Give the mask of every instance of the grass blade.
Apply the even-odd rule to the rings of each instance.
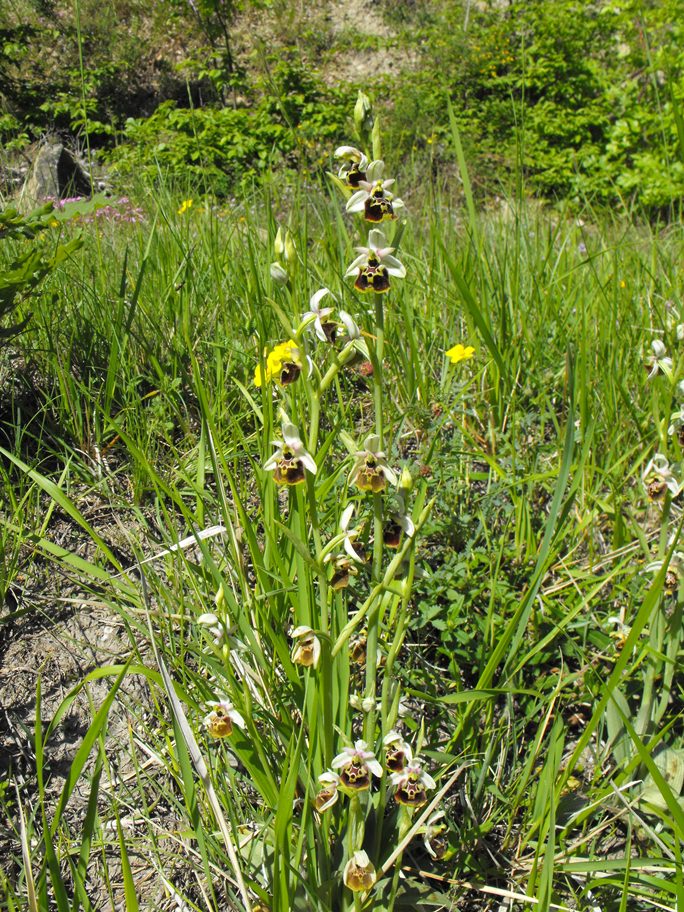
[[[174,684],[158,649],[151,624],[151,620],[148,613],[148,622],[152,646],[155,656],[174,715],[193,764],[207,795],[208,800],[220,829],[238,887],[246,912],[251,912],[251,903],[228,824],[224,816],[204,759],[185,715],[182,705],[175,692]],[[149,601],[145,577],[140,567],[145,603],[149,610]]]

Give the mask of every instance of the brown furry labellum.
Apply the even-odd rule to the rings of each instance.
[[[367,179],[366,172],[362,170],[358,162],[352,162],[346,172],[345,177],[346,182],[350,187],[357,188],[362,181],[365,182]]]
[[[383,531],[383,540],[386,547],[394,549],[398,548],[401,542],[402,530],[401,526],[394,520],[390,520],[385,525]]]
[[[671,570],[668,570],[665,577],[664,586],[664,591],[671,596],[677,589],[679,584],[679,579],[677,573]]]
[[[333,590],[338,591],[348,587],[352,575],[357,575],[357,571],[350,559],[344,557],[340,557],[335,560],[332,578],[330,584]]]
[[[335,802],[337,794],[337,788],[335,785],[332,785],[321,788],[314,799],[314,807],[320,812],[330,807]]]
[[[281,386],[289,385],[293,383],[300,377],[302,367],[294,362],[284,362],[281,368],[279,379]]]
[[[365,666],[366,660],[366,651],[367,641],[365,633],[352,638],[350,641],[349,650],[349,658],[352,663],[362,667]]]
[[[359,273],[355,281],[354,287],[361,292],[372,291],[378,293],[383,293],[389,290],[390,286],[389,275],[387,268],[381,264],[380,260],[375,255],[369,255],[367,263],[359,268]]]
[[[370,491],[374,493],[380,493],[386,490],[387,484],[386,476],[374,457],[370,455],[367,456],[363,465],[355,475],[354,482],[359,489],[363,491]]]
[[[279,460],[274,470],[274,479],[276,483],[283,485],[295,485],[305,481],[305,469],[300,459],[297,458],[286,449]]]
[[[371,775],[365,763],[353,761],[341,769],[340,774],[340,781],[343,786],[351,790],[363,791],[370,789],[370,783]]]
[[[434,857],[438,861],[443,859],[447,853],[449,848],[448,838],[443,834],[438,834],[429,837],[427,841]]]
[[[206,721],[206,727],[208,732],[211,737],[219,739],[228,737],[232,734],[233,728],[233,722],[228,713],[220,707],[218,707],[210,713]]]
[[[403,771],[407,763],[406,752],[400,747],[389,746],[387,749],[385,757],[385,764],[387,769],[394,773],[399,773]]]
[[[664,496],[667,489],[667,484],[663,481],[659,479],[655,479],[648,484],[647,489],[648,497],[652,500],[661,500]]]
[[[419,808],[427,802],[427,794],[426,789],[419,777],[409,774],[402,781],[397,787],[395,798],[396,802],[410,807]]]
[[[380,186],[376,186],[371,192],[364,205],[364,220],[377,223],[387,219],[395,219],[396,217],[391,201],[385,197],[381,182]]]

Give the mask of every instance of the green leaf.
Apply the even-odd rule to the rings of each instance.
[[[56,831],[69,799],[84,769],[95,741],[104,730],[108,719],[108,715],[119,688],[129,670],[130,660],[123,667],[90,725],[72,762],[61,793],[60,798],[54,813],[50,830],[53,835]]]

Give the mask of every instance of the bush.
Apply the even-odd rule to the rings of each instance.
[[[403,100],[396,110],[401,141],[421,147],[432,134],[446,138],[449,131],[445,100],[450,97],[467,144],[476,156],[477,170],[489,183],[515,171],[519,162],[531,187],[542,195],[588,197],[608,203],[625,196],[649,208],[671,206],[684,195],[684,125],[680,113],[684,107],[684,27],[679,0],[657,3],[626,2],[619,6],[609,2],[579,3],[574,0],[525,0],[502,8],[490,6],[473,9],[466,24],[463,8],[451,6],[423,27],[422,44],[430,62],[394,93]]]
[[[271,167],[281,166],[301,168],[313,166],[323,143],[329,144],[345,134],[348,119],[341,112],[349,109],[352,90],[325,90],[301,65],[282,62],[271,72],[269,86],[261,86],[261,98],[251,107],[232,108],[209,106],[194,109],[180,108],[172,101],[163,103],[149,118],[129,118],[123,131],[122,141],[109,156],[110,161],[121,173],[136,173],[152,180],[161,172],[166,176],[184,180],[221,195],[232,191],[242,181],[252,179]]]

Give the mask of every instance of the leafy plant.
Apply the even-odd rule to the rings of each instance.
[[[48,254],[45,247],[35,242],[36,238],[54,223],[53,204],[49,203],[26,216],[21,215],[17,210],[10,208],[0,211],[0,239],[5,250],[7,241],[19,239],[28,243],[18,246],[29,249],[16,256],[16,248],[0,264],[0,321],[6,320],[27,300],[45,278],[55,271],[63,261],[82,245],[78,236],[63,244],[58,244],[52,253]],[[17,323],[0,326],[0,342],[5,343],[24,329],[30,318],[30,313]]]

